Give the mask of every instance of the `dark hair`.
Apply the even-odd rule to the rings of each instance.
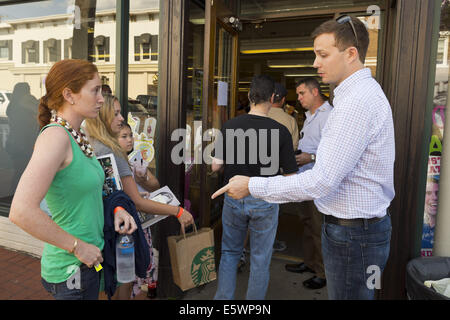
[[[121,124],[121,129],[125,127],[126,127],[131,130],[131,126],[125,121],[122,121]]]
[[[282,101],[287,95],[288,93],[286,89],[282,84],[277,82],[277,83],[274,84],[274,94],[275,94],[273,103],[278,103]]]
[[[333,34],[335,38],[336,42],[335,46],[341,51],[353,46],[357,48],[361,62],[364,63],[366,57],[369,44],[369,34],[366,27],[362,21],[355,17],[351,17],[353,23],[355,28],[356,33],[358,37],[358,45],[356,39],[349,21],[341,24],[334,20],[330,20],[325,22],[314,30],[311,36],[314,39],[323,34]]]
[[[314,89],[314,88],[318,89],[320,95],[321,94],[322,94],[320,85],[318,81],[314,78],[312,77],[308,77],[306,78],[301,79],[296,83],[296,87],[297,89],[300,85],[305,84],[305,85],[310,91]]]
[[[258,104],[266,102],[270,102],[272,96],[274,92],[274,81],[269,76],[265,75],[260,75],[253,77],[250,87],[249,95],[249,99],[251,103]]]

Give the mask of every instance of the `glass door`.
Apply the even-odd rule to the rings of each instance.
[[[201,135],[202,139],[203,161],[201,175],[202,204],[201,225],[214,227],[220,220],[222,204],[223,199],[210,200],[213,192],[222,186],[222,179],[221,174],[212,172],[210,154],[215,135],[221,130],[223,123],[235,115],[237,96],[237,71],[239,47],[237,25],[235,19],[236,6],[234,1],[219,1],[206,0],[206,5],[204,60],[203,89],[203,114]]]

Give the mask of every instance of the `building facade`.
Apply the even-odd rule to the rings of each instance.
[[[7,20],[0,23],[0,76],[3,80],[0,89],[12,92],[14,85],[19,82],[26,82],[30,84],[32,96],[40,97],[45,94],[44,81],[49,69],[55,62],[73,57],[72,53],[74,28],[78,25],[74,24],[75,14],[60,14],[19,19]],[[139,95],[147,95],[151,92],[156,96],[156,89],[152,87],[157,78],[158,68],[158,50],[159,8],[134,10],[130,12],[129,51],[129,82],[133,84],[129,87],[128,96],[134,99]],[[103,83],[108,85],[115,91],[116,39],[116,9],[95,12],[95,29],[92,44],[92,60],[98,67]]]

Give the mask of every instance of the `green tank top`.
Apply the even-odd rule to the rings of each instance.
[[[70,133],[64,128],[70,137],[73,159],[67,167],[57,172],[47,193],[45,198],[53,219],[63,230],[83,241],[96,246],[102,251],[104,244],[103,230],[104,222],[104,216],[102,196],[102,188],[105,178],[104,172],[96,157],[88,158],[82,151]],[[81,263],[75,256],[62,249],[49,244],[45,244],[41,262],[41,275],[48,283],[58,283],[66,281],[77,271]],[[52,124],[43,128],[41,132],[51,126],[61,126],[57,124]]]

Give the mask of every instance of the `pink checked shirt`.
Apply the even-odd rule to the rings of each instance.
[[[249,189],[252,196],[274,203],[299,202],[312,199],[321,213],[345,219],[383,217],[395,194],[393,180],[395,153],[394,131],[391,107],[379,84],[372,78],[370,69],[366,68],[356,72],[341,83],[334,91],[334,107],[323,130],[316,156],[316,162],[313,168],[300,174],[286,177],[282,176],[267,178],[250,178]]]

